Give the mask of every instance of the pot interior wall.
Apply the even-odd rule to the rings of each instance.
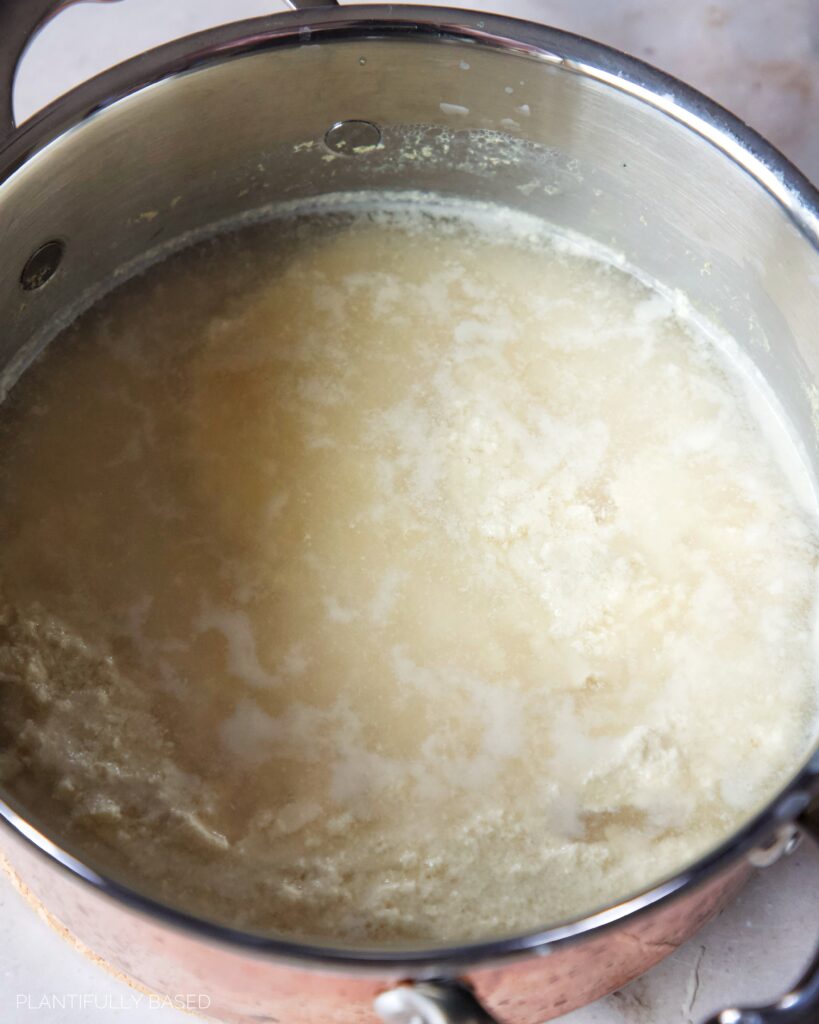
[[[813,343],[819,315],[819,252],[766,189],[716,147],[649,104],[564,64],[465,40],[409,37],[396,30],[386,38],[344,38],[262,48],[158,82],[99,111],[46,147],[0,187],[0,314],[3,318],[0,363],[9,381],[33,350],[93,287],[158,245],[171,244],[185,234],[275,201],[364,188],[422,189],[503,202],[582,233],[622,253],[628,261],[667,286],[684,291],[696,309],[737,338],[779,393],[815,467],[819,462],[815,425],[819,347]],[[381,145],[349,155],[334,154],[323,142],[329,126],[346,119],[366,119],[381,128]],[[20,271],[32,251],[52,237],[65,240],[65,258],[56,276],[38,291],[21,290]]]

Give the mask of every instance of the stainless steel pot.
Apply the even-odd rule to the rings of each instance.
[[[614,247],[644,272],[689,296],[694,310],[721,325],[744,345],[787,409],[815,472],[819,466],[819,197],[806,180],[759,137],[707,99],[638,61],[583,39],[513,19],[448,10],[397,5],[337,7],[319,0],[291,0],[303,10],[230,25],[148,52],[84,84],[20,127],[12,122],[11,93],[17,59],[39,23],[66,5],[66,0],[0,0],[0,367],[6,385],[94,291],[152,251],[276,201],[365,188],[420,189],[505,202]],[[14,869],[57,921],[110,963],[161,994],[199,993],[209,1012],[226,1021],[344,1022],[385,1020],[393,1024],[487,1024],[494,1014],[507,1024],[538,1024],[617,988],[677,947],[724,904],[753,869],[791,847],[801,830],[819,832],[808,811],[819,788],[819,753],[753,821],[691,868],[618,904],[555,928],[462,947],[390,952],[311,948],[235,932],[163,907],[104,878],[60,847],[60,841],[4,803],[2,841]],[[719,1024],[814,1024],[819,1018],[819,958],[803,981],[774,1008],[723,1011]]]

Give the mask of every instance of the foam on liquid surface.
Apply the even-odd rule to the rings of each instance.
[[[397,943],[473,938],[539,926],[620,898],[708,849],[770,796],[805,757],[815,715],[814,637],[816,524],[805,479],[783,427],[750,398],[740,369],[675,314],[669,302],[622,271],[517,225],[471,221],[467,209],[434,214],[410,207],[376,216],[311,216],[245,230],[174,257],[111,294],[76,323],[21,380],[3,411],[0,438],[0,584],[5,602],[0,640],[0,775],[9,791],[100,861],[159,896],[234,924],[336,942]]]

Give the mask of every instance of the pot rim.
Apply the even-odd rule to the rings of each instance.
[[[575,34],[511,17],[443,7],[356,4],[282,13],[233,23],[191,35],[140,54],[72,89],[22,124],[0,150],[0,192],[40,152],[108,107],[155,84],[237,57],[282,46],[319,45],[323,42],[408,38],[481,46],[551,64],[571,73],[584,75],[652,107],[681,124],[724,153],[770,194],[819,254],[819,193],[803,174],[762,137],[714,101],[641,60]],[[804,766],[757,815],[715,848],[684,869],[627,898],[567,922],[498,939],[405,949],[343,948],[295,942],[232,928],[153,900],[88,866],[0,798],[0,821],[50,861],[101,894],[181,931],[231,948],[309,967],[399,974],[410,968],[432,976],[443,971],[521,956],[548,954],[555,944],[575,940],[642,913],[730,868],[756,847],[766,844],[807,809],[819,790],[819,753],[816,749]]]

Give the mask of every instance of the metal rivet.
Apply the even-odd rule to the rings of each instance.
[[[378,126],[368,121],[360,120],[347,120],[334,123],[327,131],[324,138],[325,143],[331,151],[344,155],[353,155],[357,153],[377,146],[381,140],[381,132]]]
[[[797,847],[800,837],[800,830],[796,824],[791,822],[781,825],[776,833],[764,843],[749,852],[748,857],[749,862],[755,867],[762,868],[770,866],[778,861],[783,855],[792,853]]]
[[[64,243],[58,239],[47,242],[34,251],[25,264],[20,276],[20,284],[25,291],[32,291],[40,288],[51,279],[59,267],[63,257],[65,249]]]
[[[800,829],[791,835],[787,841],[783,851],[785,856],[790,856],[800,847],[803,837],[803,832]]]

